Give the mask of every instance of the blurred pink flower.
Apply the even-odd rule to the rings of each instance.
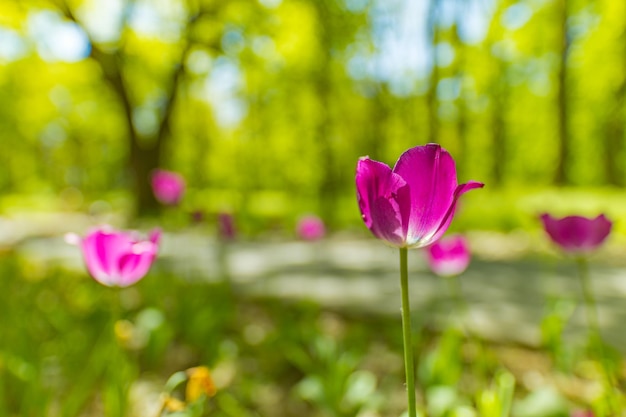
[[[383,240],[396,247],[405,248],[414,248],[427,246],[438,240],[444,234],[453,218],[458,197],[471,189],[482,188],[484,184],[473,181],[463,184],[457,184],[455,162],[448,152],[436,143],[409,149],[401,155],[392,171],[386,164],[363,157],[358,162],[356,172],[356,183],[358,204],[365,224],[376,237]]]
[[[195,210],[190,214],[190,218],[192,222],[198,224],[198,223],[202,223],[204,221],[205,215],[203,211],[201,210]]]
[[[459,275],[465,271],[470,263],[471,255],[468,244],[465,238],[458,235],[452,236],[444,237],[427,248],[427,260],[431,270],[437,275],[446,277]]]
[[[148,240],[140,240],[133,232],[123,231],[117,231],[107,226],[103,226],[92,231],[83,238],[72,234],[66,236],[66,242],[80,245],[86,266],[91,276],[97,281],[105,286],[118,287],[127,287],[137,282],[146,275],[156,256],[161,234],[160,230],[156,229],[151,232]]]
[[[588,410],[575,410],[569,415],[572,417],[593,417],[595,416],[593,412]]]
[[[593,219],[580,216],[570,216],[559,219],[555,218],[548,214],[543,214],[541,218],[545,230],[553,242],[560,246],[564,251],[575,254],[588,253],[593,251],[603,244],[610,233],[613,224],[602,214]]]
[[[218,228],[218,233],[219,237],[223,240],[233,240],[236,236],[236,230],[234,221],[234,217],[231,213],[225,212],[219,213],[217,218]]]
[[[159,169],[153,173],[151,183],[154,195],[158,201],[165,205],[177,205],[182,198],[185,190],[185,180],[180,174],[173,172]]]
[[[312,241],[321,239],[325,236],[326,230],[325,225],[321,218],[317,216],[313,215],[308,215],[300,218],[297,223],[296,228],[296,232],[299,237],[304,240],[308,240]]]

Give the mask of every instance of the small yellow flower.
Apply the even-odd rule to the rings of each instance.
[[[196,401],[202,394],[206,394],[207,397],[213,397],[216,393],[216,388],[208,368],[203,366],[191,368],[186,371],[188,378],[186,389],[186,401],[191,402]]]
[[[180,400],[177,399],[168,395],[164,398],[163,403],[162,411],[163,410],[165,410],[169,412],[174,412],[181,411],[185,410],[185,403]]]

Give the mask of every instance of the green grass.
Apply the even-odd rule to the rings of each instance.
[[[150,382],[157,399],[169,376],[193,366],[204,365],[212,369],[219,394],[208,401],[204,415],[230,417],[262,416],[283,417],[315,417],[400,416],[406,407],[400,317],[380,317],[352,311],[332,311],[311,302],[290,302],[279,299],[249,299],[226,281],[210,283],[182,279],[159,262],[141,283],[119,292],[99,285],[85,274],[69,272],[5,253],[0,259],[0,272],[4,283],[0,298],[1,333],[0,358],[0,416],[127,416],[152,397],[127,396],[139,382]],[[442,333],[432,330],[427,317],[414,317],[414,342],[418,390],[418,410],[430,416],[504,416],[510,399],[515,417],[564,416],[576,405],[601,407],[601,399],[589,399],[584,391],[571,393],[554,382],[558,380],[584,384],[597,377],[593,370],[598,361],[580,346],[558,345],[559,316],[550,315],[545,337],[550,343],[541,351],[513,346],[499,346],[467,336],[452,326]],[[529,372],[543,374],[548,384],[538,388],[524,381]],[[551,351],[571,358],[566,365],[552,361]],[[613,365],[617,369],[622,361],[618,356]],[[580,374],[581,364],[586,364],[586,373]],[[621,393],[611,394],[621,402]]]

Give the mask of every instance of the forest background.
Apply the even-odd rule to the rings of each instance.
[[[405,148],[429,142],[440,142],[456,158],[461,182],[472,178],[487,183],[487,189],[468,200],[456,227],[502,230],[539,226],[536,216],[542,209],[606,212],[616,218],[626,214],[622,188],[626,185],[625,106],[626,88],[626,2],[607,0],[432,0],[423,2],[360,0],[3,0],[0,4],[0,167],[1,209],[6,213],[26,209],[115,211],[144,216],[157,210],[149,183],[150,172],[159,167],[182,172],[190,187],[182,207],[188,212],[234,211],[243,230],[252,233],[285,225],[306,211],[320,214],[333,229],[353,227],[363,232],[355,202],[354,175],[356,160],[363,155],[392,164]],[[554,187],[566,188],[558,196]]]

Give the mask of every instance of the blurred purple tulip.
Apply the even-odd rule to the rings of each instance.
[[[548,214],[543,214],[541,218],[545,230],[553,242],[560,246],[565,252],[576,254],[588,253],[593,251],[603,244],[610,233],[613,224],[602,214],[593,219],[580,216],[570,216],[559,219],[555,218]]]
[[[310,240],[308,241],[318,240],[324,237],[326,233],[325,225],[321,218],[317,216],[313,215],[308,215],[300,218],[297,223],[296,228],[296,232],[299,237],[304,240]]]
[[[356,172],[356,181],[358,204],[365,224],[376,237],[398,248],[414,248],[427,246],[438,240],[447,229],[453,217],[458,197],[471,189],[482,188],[484,184],[474,181],[463,184],[457,184],[455,163],[449,153],[438,144],[428,144],[412,148],[403,153],[392,170],[386,164],[363,157],[358,162]]]
[[[71,243],[80,245],[86,266],[91,276],[97,281],[105,286],[118,287],[127,287],[137,282],[146,275],[157,254],[161,232],[157,229],[151,232],[148,240],[141,240],[133,232],[123,231],[117,231],[107,226],[103,226],[90,232],[82,239],[76,235],[67,235],[66,240]]]
[[[192,212],[191,211],[190,218],[192,222],[193,223],[198,224],[203,222],[204,221],[205,215],[203,211],[201,210],[196,210]]]
[[[217,220],[218,226],[218,234],[221,239],[226,241],[233,240],[236,236],[236,230],[235,226],[234,217],[231,213],[223,212],[218,214]]]
[[[185,179],[179,174],[174,172],[158,169],[153,174],[151,183],[154,195],[159,202],[165,205],[177,205],[182,198],[185,190]]]
[[[593,412],[588,410],[575,410],[577,411],[573,411],[570,415],[572,417],[593,417],[595,416]]]
[[[444,237],[427,248],[427,260],[431,270],[437,275],[445,277],[459,275],[465,271],[470,263],[471,255],[467,241],[464,237],[457,235],[455,236]]]

